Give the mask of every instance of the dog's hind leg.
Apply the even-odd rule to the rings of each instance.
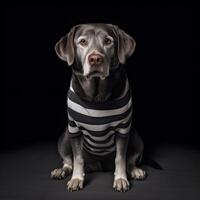
[[[137,131],[133,128],[132,129],[130,133],[130,136],[129,141],[127,153],[128,153],[127,166],[128,173],[130,174],[131,178],[135,179],[136,180],[142,180],[146,178],[146,172],[137,166],[140,164],[140,163],[142,159],[143,149],[144,147],[143,142]]]
[[[64,132],[60,137],[58,141],[58,151],[63,161],[63,166],[61,168],[57,168],[52,171],[51,174],[51,178],[59,180],[64,179],[72,172],[72,151],[71,144],[68,131],[68,128],[66,128]]]

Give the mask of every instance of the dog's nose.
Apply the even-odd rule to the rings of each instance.
[[[103,62],[103,57],[101,55],[97,54],[91,54],[88,58],[89,64],[92,66],[98,66],[102,64]]]

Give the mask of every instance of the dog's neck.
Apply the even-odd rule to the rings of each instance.
[[[120,97],[124,90],[126,82],[126,75],[125,70],[121,66],[116,72],[112,73],[106,78],[102,80],[98,77],[93,77],[95,78],[88,79],[82,76],[77,75],[74,73],[72,73],[72,85],[75,92],[80,98],[86,101],[92,102],[101,103]]]

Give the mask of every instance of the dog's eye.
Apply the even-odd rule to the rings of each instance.
[[[81,39],[79,42],[79,44],[83,46],[87,46],[88,43],[87,42],[85,39]]]
[[[110,45],[112,43],[111,39],[110,39],[106,37],[104,40],[104,44],[106,45]]]

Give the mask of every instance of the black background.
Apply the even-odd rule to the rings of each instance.
[[[34,142],[56,141],[67,123],[66,108],[66,94],[68,89],[71,73],[70,68],[55,55],[54,46],[61,36],[67,33],[72,26],[82,23],[99,22],[116,24],[122,29],[135,38],[137,44],[135,53],[127,62],[125,67],[132,86],[135,100],[135,124],[147,146],[157,142],[169,141],[177,143],[199,144],[198,133],[192,130],[192,78],[193,74],[192,49],[192,11],[189,4],[149,4],[139,5],[126,3],[122,4],[91,4],[78,4],[19,4],[7,5],[4,9],[4,71],[3,77],[4,109],[4,129],[1,147],[6,148],[16,146],[21,146]]]

